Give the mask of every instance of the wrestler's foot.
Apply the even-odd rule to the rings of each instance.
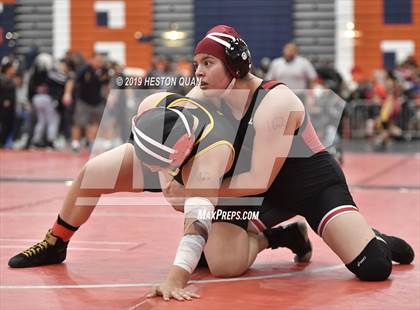
[[[410,264],[413,260],[415,255],[414,251],[410,245],[404,240],[397,237],[391,236],[386,235],[382,233],[375,229],[373,229],[376,236],[384,240],[388,245],[391,251],[392,256],[392,260],[398,263],[403,264]]]
[[[279,227],[267,229],[263,232],[267,239],[270,248],[275,249],[279,247],[285,247],[291,250],[291,251],[296,254],[293,260],[297,263],[306,263],[310,261],[312,254],[312,245],[308,237],[307,227],[304,222],[296,222],[283,227]]]
[[[9,260],[8,265],[13,268],[22,268],[40,266],[60,263],[64,261],[66,257],[68,242],[69,241],[65,242],[60,238],[53,235],[51,230],[49,230],[44,240],[36,244],[24,251],[13,257]]]

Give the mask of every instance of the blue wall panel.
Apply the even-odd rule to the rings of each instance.
[[[384,10],[384,24],[412,24],[412,0],[383,0]]]
[[[96,25],[99,27],[107,27],[108,25],[108,12],[96,12]]]
[[[6,37],[7,32],[14,32],[14,26],[15,10],[16,4],[3,4],[3,10],[0,14],[0,36],[1,34],[0,43],[0,60],[4,56],[6,56],[13,52],[15,46],[9,47],[9,40],[6,40],[5,35]]]
[[[388,70],[392,70],[395,68],[396,64],[396,54],[393,52],[387,52],[383,53],[383,64],[384,68]]]
[[[260,59],[266,56],[272,58],[280,57],[283,45],[292,39],[293,35],[293,23],[292,16],[293,0],[256,0],[252,1],[248,0],[200,0],[195,2],[195,42],[199,41],[211,27],[220,24],[225,24],[234,27],[241,35],[248,44],[251,50],[254,65],[259,67]]]

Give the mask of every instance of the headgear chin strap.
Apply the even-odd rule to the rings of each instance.
[[[182,135],[177,141],[172,148],[169,147],[153,139],[144,133],[136,127],[136,123],[143,113],[133,117],[132,122],[132,131],[134,139],[135,145],[152,157],[166,164],[173,168],[179,167],[184,161],[187,155],[191,152],[194,142],[193,136],[187,120],[184,114],[180,111],[176,109],[170,108],[166,108],[178,114],[179,118],[181,119],[186,131],[186,134]],[[165,152],[169,154],[167,158],[158,154],[145,145],[142,140]]]
[[[232,78],[231,82],[228,85],[223,92],[220,97],[223,99],[224,98],[228,95],[229,95],[235,84],[236,80],[235,78]]]

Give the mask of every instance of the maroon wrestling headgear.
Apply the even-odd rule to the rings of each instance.
[[[195,51],[195,55],[202,53],[211,55],[221,60],[225,65],[231,75],[235,78],[242,78],[250,71],[251,63],[251,56],[247,45],[234,28],[224,25],[218,25],[209,30],[206,35],[197,45]]]

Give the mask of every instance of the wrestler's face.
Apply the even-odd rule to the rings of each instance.
[[[196,67],[195,76],[200,79],[200,87],[206,97],[216,97],[221,96],[233,78],[230,75],[227,71],[222,61],[215,57],[207,54],[197,54],[194,58],[194,63]]]

